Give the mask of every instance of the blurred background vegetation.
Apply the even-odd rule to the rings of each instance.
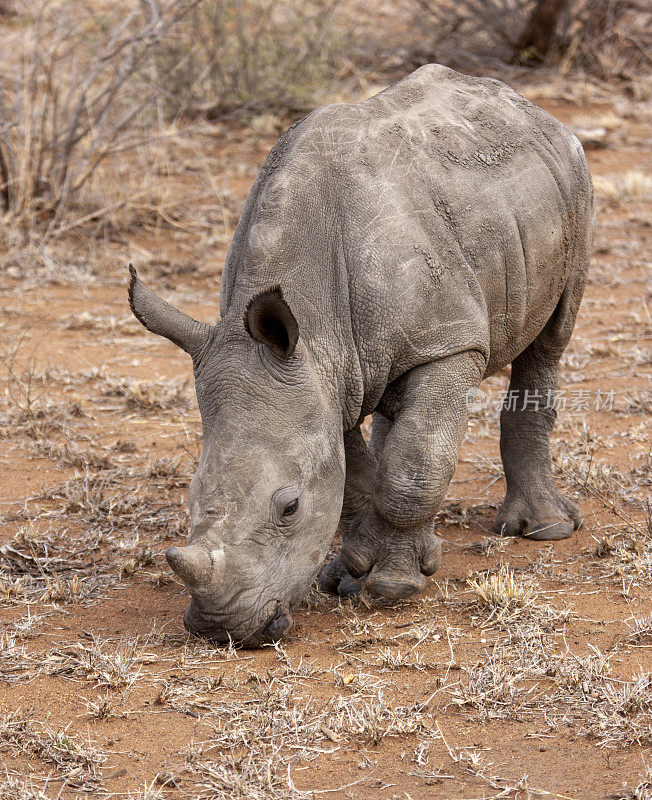
[[[405,0],[399,3],[347,0],[96,0],[89,2],[50,0],[0,0],[0,18],[3,46],[0,53],[0,214],[4,224],[29,236],[36,230],[42,241],[61,235],[89,219],[97,218],[148,194],[148,179],[169,169],[172,157],[164,143],[191,134],[201,124],[225,120],[263,134],[275,134],[317,105],[335,100],[360,99],[427,62],[437,61],[466,71],[510,80],[536,72],[545,80],[568,75],[579,81],[614,83],[634,96],[645,96],[650,65],[650,9],[646,0]],[[122,171],[126,179],[109,191],[107,164],[114,178]],[[140,175],[137,189],[125,190],[132,174]]]

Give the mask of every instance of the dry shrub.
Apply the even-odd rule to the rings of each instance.
[[[648,72],[651,64],[650,49],[652,42],[652,13],[650,5],[644,0],[573,0],[558,32],[557,52],[562,59],[562,67],[566,68],[570,66],[582,67],[605,79],[634,77],[637,73]]]
[[[449,38],[459,38],[467,43],[468,49],[491,50],[502,54],[505,58],[509,57],[534,5],[534,0],[413,0],[415,24],[429,32],[437,46]]]
[[[190,0],[145,0],[138,4],[121,2],[99,12],[80,4],[20,0],[16,6],[22,23],[13,33],[6,32],[0,62],[0,208],[5,214],[5,223],[21,223],[25,229],[44,221],[52,233],[60,223],[63,212],[76,204],[79,194],[106,158],[134,149],[151,135],[157,95],[155,76],[152,71],[152,54],[192,4]]]
[[[225,200],[216,188],[210,165],[190,127],[172,123],[183,115],[215,117],[243,108],[256,116],[253,126],[260,134],[277,133],[285,126],[277,114],[302,112],[318,104],[344,62],[345,25],[338,23],[337,0],[143,0],[137,3],[122,0],[101,7],[75,2],[16,0],[17,26],[4,32],[0,66],[0,233],[8,243],[38,232],[39,253],[47,240],[83,226],[106,235],[135,223],[171,227],[202,236],[214,232],[216,225],[231,226]],[[178,184],[166,179],[187,172],[188,163],[191,172],[180,200]],[[191,212],[186,200],[203,205]],[[274,115],[258,113],[273,109]]]
[[[339,0],[202,0],[185,19],[181,35],[168,40],[159,57],[168,111],[172,115],[204,116],[213,119],[237,112],[303,113],[315,106],[335,81],[337,71],[343,67],[347,39],[343,25],[339,20]]]
[[[559,64],[563,71],[573,68],[586,69],[601,78],[633,78],[650,67],[650,37],[652,14],[646,0],[568,0],[557,17],[557,24],[545,60]],[[521,41],[536,4],[536,0],[413,0],[415,26],[427,32],[433,43],[425,58],[442,58],[448,49],[464,58],[471,55],[484,59],[498,58],[506,62],[541,63],[542,54],[521,47]]]

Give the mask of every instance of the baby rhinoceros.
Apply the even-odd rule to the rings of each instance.
[[[501,451],[507,483],[506,497],[496,520],[496,533],[550,540],[566,538],[582,523],[578,509],[555,489],[548,444],[555,417],[554,403],[545,402],[556,389],[559,360],[570,338],[584,286],[592,238],[595,199],[582,148],[568,128],[499,81],[466,76],[439,65],[427,65],[369,100],[320,108],[287,130],[271,150],[249,194],[227,255],[221,287],[220,321],[215,325],[197,322],[155,296],[132,271],[129,302],[144,327],[169,339],[191,355],[203,428],[203,453],[189,490],[191,529],[187,547],[169,547],[166,559],[192,595],[184,623],[193,633],[252,646],[280,639],[292,624],[291,610],[310,588],[338,527],[343,541],[341,552],[322,573],[321,588],[346,595],[362,588],[386,598],[403,598],[421,590],[442,559],[433,521],[453,474],[467,423],[469,398],[484,379],[511,363],[509,400],[501,412]],[[373,429],[369,446],[361,435],[360,422],[373,412]]]

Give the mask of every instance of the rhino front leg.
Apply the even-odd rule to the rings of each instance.
[[[371,593],[395,599],[408,596],[423,589],[426,576],[436,571],[441,561],[441,541],[434,531],[434,518],[455,470],[460,447],[467,425],[467,392],[481,382],[484,363],[478,353],[462,353],[414,369],[407,376],[400,410],[386,437],[373,483],[373,491],[368,503],[353,519],[348,529],[343,532],[342,564],[353,578],[362,579]]]

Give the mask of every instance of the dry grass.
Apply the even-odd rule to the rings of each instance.
[[[36,757],[53,767],[66,784],[90,792],[99,785],[99,765],[105,761],[106,757],[101,751],[88,744],[80,742],[74,735],[70,735],[67,730],[54,728],[49,724],[35,720],[20,710],[3,714],[0,718],[0,748],[25,755],[29,758]]]
[[[494,619],[503,620],[523,615],[532,604],[536,596],[536,591],[532,585],[522,579],[518,579],[508,565],[502,564],[497,572],[486,572],[475,578],[470,578],[467,583],[478,597],[481,603],[490,613],[488,621]]]
[[[652,768],[646,764],[644,771],[645,773],[642,779],[638,785],[630,790],[628,790],[617,800],[651,800],[652,796]]]
[[[283,760],[278,746],[268,759],[261,760],[252,753],[238,757],[228,754],[221,762],[204,761],[194,769],[197,780],[197,800],[258,800],[262,798],[273,800],[311,800],[316,794],[310,790],[299,790],[294,783],[289,765],[286,771],[279,774],[271,765]],[[332,788],[326,791],[336,794],[362,781],[357,781],[350,784]]]
[[[53,800],[57,795],[48,793],[48,786],[49,780],[45,778],[44,785],[40,785],[41,781],[34,776],[28,776],[12,771],[11,772],[6,766],[4,774],[0,774],[0,793],[5,800]]]
[[[18,637],[15,632],[3,631],[0,635],[0,673],[3,682],[8,684],[31,681],[38,669],[38,661],[30,655],[25,644],[21,644],[17,642]]]
[[[594,185],[597,196],[609,202],[616,204],[638,202],[643,202],[652,198],[652,176],[640,171],[629,171],[621,175],[612,177],[595,176]]]
[[[57,675],[72,679],[79,678],[93,680],[96,689],[120,690],[124,693],[133,687],[140,677],[143,657],[143,650],[137,641],[126,639],[120,640],[115,648],[108,643],[94,638],[90,646],[79,643],[74,647],[63,650],[54,650],[44,662],[45,669],[52,675]]]
[[[641,673],[630,681],[615,681],[605,682],[596,694],[595,688],[592,693],[595,698],[595,704],[592,710],[592,718],[589,723],[589,732],[599,740],[601,746],[620,747],[629,745],[648,746],[652,744],[652,673]]]

